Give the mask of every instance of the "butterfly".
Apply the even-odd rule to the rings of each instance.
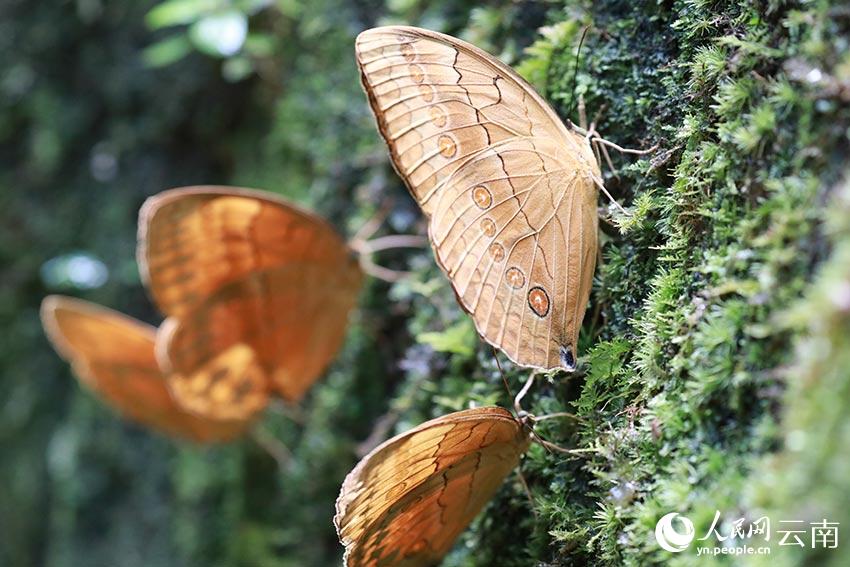
[[[334,521],[340,541],[345,547],[345,564],[349,567],[371,567],[395,565],[413,567],[436,565],[450,549],[457,538],[493,496],[509,473],[515,468],[532,441],[531,417],[526,414],[520,419],[500,407],[483,407],[455,412],[424,423],[383,443],[362,459],[346,478],[337,501]]]
[[[62,296],[49,296],[42,301],[41,320],[47,336],[57,352],[70,363],[79,381],[122,415],[129,419],[171,436],[202,442],[228,441],[243,434],[247,426],[245,420],[214,420],[198,417],[186,411],[174,401],[166,385],[166,377],[159,368],[154,354],[155,328],[118,312],[89,302]]]
[[[203,416],[251,419],[264,409],[265,403],[244,403],[258,387],[268,396],[274,394],[294,403],[301,399],[333,359],[344,338],[349,315],[355,304],[364,277],[352,250],[325,220],[270,193],[230,187],[199,186],[168,190],[147,200],[140,211],[137,258],[142,278],[157,306],[166,316],[156,340],[157,359],[167,373],[171,391],[181,405]],[[210,364],[225,356],[252,374],[246,378],[232,368],[209,373]],[[255,357],[258,369],[249,364]]]
[[[429,221],[429,237],[438,263],[449,279],[461,306],[473,317],[479,335],[521,366],[548,370],[554,368],[575,369],[578,336],[590,294],[597,252],[597,196],[602,177],[588,136],[566,127],[541,96],[508,66],[474,46],[447,35],[411,27],[392,26],[366,30],[356,39],[356,56],[366,94],[394,166]]]

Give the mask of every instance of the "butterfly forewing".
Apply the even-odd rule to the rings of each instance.
[[[410,27],[386,27],[365,31],[358,37],[356,47],[363,82],[383,134],[391,149],[395,164],[426,212],[430,214],[434,192],[439,189],[440,183],[476,152],[508,139],[541,135],[563,139],[567,131],[549,109],[509,68],[475,47],[444,35]]]
[[[337,501],[335,521],[340,539],[346,548],[346,566],[361,567],[388,565],[423,566],[436,564],[453,544],[457,537],[476,516],[518,463],[529,443],[529,437],[523,426],[502,408],[480,408],[453,413],[428,422],[386,442],[367,455],[347,477]]]
[[[587,140],[567,129],[540,96],[507,66],[475,47],[445,35],[409,27],[387,27],[365,31],[357,39],[357,55],[363,83],[382,134],[388,144],[393,163],[430,220],[429,232],[438,262],[446,272],[463,307],[471,313],[480,334],[519,364],[538,368],[573,367],[578,334],[590,292],[597,246],[596,183],[601,176]]]
[[[295,262],[311,262],[333,266],[348,259],[349,251],[345,243],[325,220],[268,193],[238,188],[211,186],[200,186],[168,190],[147,200],[140,211],[138,258],[141,274],[154,300],[163,313],[170,316],[181,316],[229,282],[237,282],[257,272]]]
[[[41,316],[45,331],[58,353],[71,364],[78,379],[124,416],[166,434],[202,442],[230,440],[244,432],[247,423],[242,421],[218,421],[202,419],[188,413],[174,402],[167,388],[165,379],[157,364],[154,353],[155,329],[119,313],[84,301],[51,295],[42,303]]]

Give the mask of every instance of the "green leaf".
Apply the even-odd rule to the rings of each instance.
[[[247,57],[237,56],[227,59],[222,66],[222,73],[225,79],[230,82],[237,82],[246,78],[252,74],[254,70],[252,63]]]
[[[149,11],[145,18],[147,26],[154,30],[177,25],[189,24],[198,20],[203,16],[219,7],[221,2],[214,0],[168,0]]]
[[[274,54],[276,47],[274,36],[270,34],[258,33],[249,33],[244,46],[245,51],[251,55],[257,57],[270,57]]]
[[[294,18],[300,14],[302,5],[301,7],[299,0],[275,0],[274,5],[281,14],[290,18]]]
[[[420,333],[417,337],[418,342],[430,345],[436,351],[441,352],[445,352],[469,356],[473,355],[477,341],[474,327],[470,319],[464,318],[458,322],[441,332],[430,332]]]
[[[176,35],[153,44],[144,49],[142,53],[142,61],[149,67],[164,67],[172,64],[186,56],[192,49],[191,45],[187,37],[183,35]]]

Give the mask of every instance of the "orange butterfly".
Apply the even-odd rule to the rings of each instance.
[[[167,316],[156,341],[157,358],[167,374],[173,395],[183,406],[200,415],[218,418],[250,419],[263,410],[272,391],[288,401],[299,401],[328,365],[344,340],[349,314],[355,304],[364,276],[351,249],[326,221],[269,193],[229,187],[200,186],[169,190],[147,200],[140,211],[138,257],[141,275],[159,309]],[[239,368],[215,365],[223,357]]]
[[[407,567],[424,567],[438,564],[457,538],[498,490],[505,478],[517,465],[532,441],[534,417],[522,412],[520,419],[500,407],[483,407],[456,412],[434,419],[383,443],[362,459],[346,478],[337,501],[334,521],[340,541],[345,547],[345,566],[350,567],[377,567],[403,565]]]
[[[592,133],[567,128],[540,95],[508,66],[474,46],[450,36],[414,27],[393,26],[370,29],[358,35],[355,51],[363,85],[395,168],[429,220],[429,235],[438,264],[448,276],[461,306],[471,314],[479,334],[519,365],[544,369],[574,369],[578,336],[590,294],[597,253],[597,189],[602,187],[601,174],[590,143],[600,140]]]
[[[57,352],[72,365],[73,371],[80,381],[125,417],[169,435],[200,442],[227,441],[241,435],[248,426],[245,420],[214,420],[201,418],[187,412],[173,400],[166,385],[166,378],[159,368],[154,353],[155,329],[133,318],[89,302],[60,296],[50,296],[44,299],[41,308],[42,323],[48,337]]]

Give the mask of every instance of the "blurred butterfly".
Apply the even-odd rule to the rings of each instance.
[[[266,406],[244,402],[256,382],[262,384],[265,395],[276,394],[287,401],[298,402],[327,367],[340,347],[364,277],[352,250],[325,220],[270,193],[228,187],[200,186],[168,190],[145,201],[140,213],[137,258],[143,280],[157,306],[167,316],[156,339],[156,354],[161,367],[167,374],[172,393],[181,405],[201,416],[252,419]],[[250,372],[256,371],[249,361],[256,359],[260,380],[247,380],[232,368],[211,373],[207,369],[227,356]],[[234,358],[233,349],[242,354]]]
[[[483,407],[456,412],[434,419],[383,443],[362,459],[346,478],[337,501],[334,521],[340,541],[345,547],[345,566],[350,567],[368,567],[389,566],[422,567],[436,565],[451,548],[457,538],[493,496],[509,473],[515,468],[532,441],[534,417],[522,412],[520,419],[500,407]]]
[[[602,187],[601,174],[591,144],[594,135],[566,127],[542,97],[514,71],[489,54],[456,38],[419,28],[393,26],[366,30],[356,40],[356,55],[365,91],[394,165],[429,220],[429,236],[439,265],[449,278],[461,306],[470,313],[481,336],[523,367],[575,369],[577,339],[589,298],[597,253],[597,187]]]
[[[198,417],[186,411],[173,400],[166,385],[166,377],[159,368],[154,354],[155,328],[122,314],[89,302],[60,296],[49,296],[43,300],[41,308],[42,324],[49,339],[57,352],[70,363],[78,380],[124,417],[168,435],[198,442],[228,441],[244,433],[248,423],[244,420],[215,420]],[[237,367],[242,376],[258,375],[259,367],[256,360],[242,352],[224,353],[208,371],[234,372]],[[232,357],[242,358],[237,366],[231,364]]]

